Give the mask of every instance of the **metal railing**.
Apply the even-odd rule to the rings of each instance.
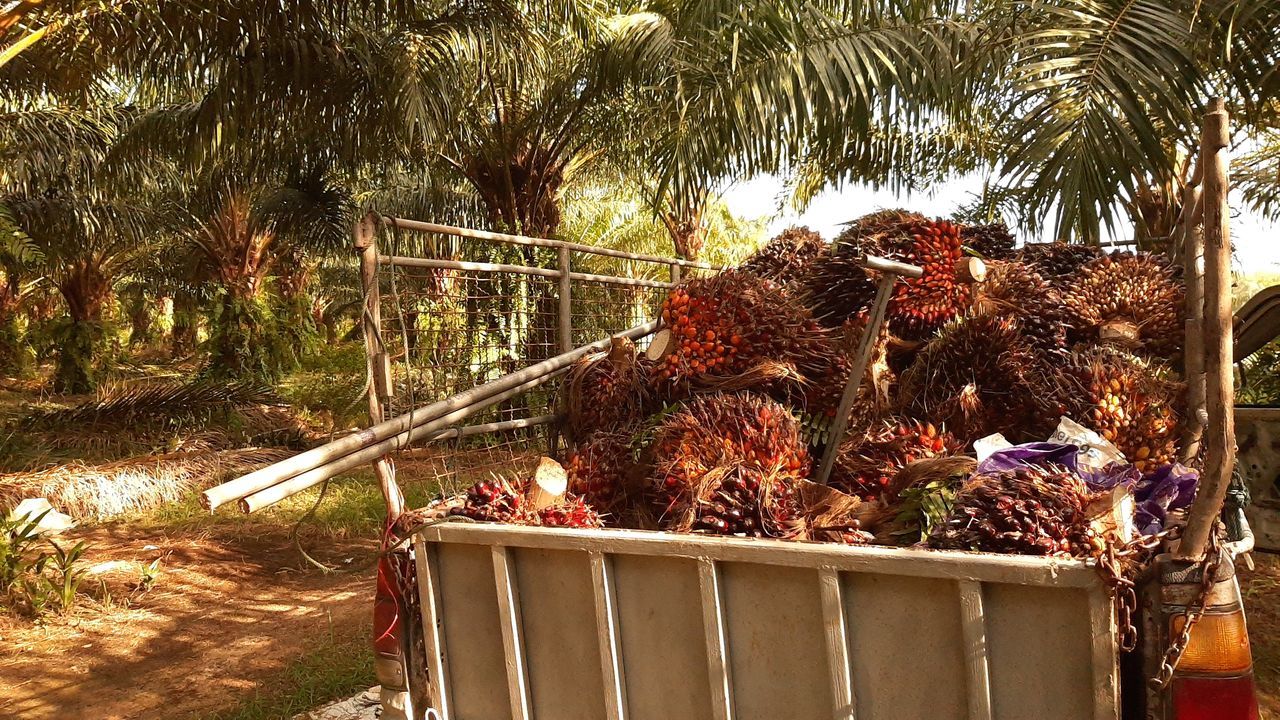
[[[404,508],[395,475],[453,492],[493,473],[517,475],[530,472],[540,456],[551,450],[556,413],[555,382],[576,359],[602,348],[609,336],[622,332],[642,346],[655,328],[658,308],[673,283],[690,274],[717,270],[707,264],[555,240],[489,232],[371,214],[355,230],[364,299],[362,323],[368,361],[370,428],[207,491],[203,497],[208,508],[237,500],[244,511],[258,510],[342,472],[372,463],[394,517]]]

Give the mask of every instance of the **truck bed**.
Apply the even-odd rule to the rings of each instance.
[[[445,522],[419,530],[413,539],[435,708],[447,719],[644,720],[810,720],[942,720],[947,718],[1093,720],[1119,717],[1116,636],[1111,601],[1097,569],[1084,561],[876,547],[853,547],[617,530],[570,530]]]

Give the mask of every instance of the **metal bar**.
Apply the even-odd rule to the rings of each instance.
[[[413,545],[416,562],[419,599],[421,607],[421,622],[427,659],[427,670],[431,685],[429,705],[435,709],[443,720],[451,720],[451,693],[448,682],[447,661],[443,631],[440,594],[435,580],[439,576],[434,544],[429,546],[420,536],[415,536]]]
[[[626,686],[620,649],[619,625],[611,559],[603,553],[591,552],[590,557],[595,598],[596,617],[601,665],[603,676],[607,720],[625,720],[627,714]]]
[[[634,253],[551,239],[513,235],[451,226],[421,221],[384,216],[383,221],[389,224],[393,223],[404,229],[521,245],[541,247],[564,248],[573,251],[618,258],[664,264],[677,264],[687,267],[717,270],[722,268],[699,262]]]
[[[824,485],[828,482],[838,452],[848,426],[850,414],[881,327],[897,276],[887,272],[881,276],[869,319],[863,331],[856,357],[842,397],[829,431],[827,442],[815,481]]]
[[[454,260],[419,258],[396,256],[383,256],[379,258],[379,264],[400,267],[409,267],[477,272],[506,273],[528,275],[552,278],[561,278],[561,271],[528,266],[497,263],[458,261]]]
[[[384,409],[389,397],[389,388],[382,381],[384,368],[389,375],[389,366],[384,367],[385,354],[382,347],[380,290],[378,285],[377,268],[379,255],[376,242],[377,223],[373,216],[366,216],[353,230],[353,244],[359,254],[361,284],[364,300],[361,322],[366,354],[367,376],[369,380],[367,391],[368,411],[371,425],[376,425],[384,421]],[[387,517],[391,523],[404,511],[404,498],[396,482],[394,468],[386,455],[372,458],[373,469],[383,496]]]
[[[518,586],[508,549],[504,547],[493,547],[492,556],[508,682],[508,687],[513,720],[531,720],[531,707],[524,651],[524,643]]]
[[[427,442],[468,437],[477,435],[494,433],[553,424],[559,420],[559,415],[543,415],[541,416],[452,428],[435,432],[423,438],[420,442]]]
[[[713,720],[731,720],[734,716],[731,671],[728,658],[729,652],[719,574],[715,561],[704,558],[699,560],[699,575],[705,639],[712,699]]]
[[[667,289],[673,287],[672,283],[643,279],[608,276],[574,272],[569,274],[573,280],[627,286],[657,288]]]
[[[1202,151],[1206,156],[1204,196],[1205,296],[1204,326],[1206,406],[1205,453],[1204,469],[1176,555],[1180,559],[1199,560],[1204,554],[1214,522],[1220,512],[1232,474],[1235,450],[1231,285],[1231,246],[1227,195],[1229,190],[1228,170],[1229,133],[1227,112],[1222,98],[1214,98],[1205,119]]]
[[[970,720],[992,720],[989,667],[989,649],[986,632],[983,595],[981,583],[971,580],[960,580],[958,585],[967,680],[968,716]]]
[[[572,284],[571,261],[571,254],[568,248],[558,248],[558,271],[559,275],[558,292],[558,324],[560,352],[567,352],[573,349],[572,297],[571,288]]]
[[[1091,630],[1091,652],[1093,672],[1093,687],[1095,720],[1115,720],[1119,715],[1120,702],[1119,657],[1116,646],[1117,630],[1112,598],[1105,588],[1099,587],[1089,591],[1089,610]]]
[[[846,614],[839,571],[830,569],[819,570],[825,634],[828,652],[828,667],[833,697],[833,717],[837,720],[856,720],[856,697],[853,683]]]
[[[830,544],[809,544],[778,540],[706,537],[624,529],[548,531],[544,528],[478,523],[447,523],[420,528],[428,541],[488,546],[500,545],[554,550],[704,559],[719,562],[748,562],[785,567],[797,567],[952,580],[970,579],[1030,586],[1092,588],[1100,583],[1096,563],[1066,558],[982,554],[956,551],[906,549],[871,546],[850,547]]]
[[[418,425],[403,433],[364,448],[246,496],[239,501],[240,509],[247,514],[262,509],[337,475],[407,446],[413,442],[455,423],[478,411],[518,395],[545,382],[564,371],[560,370],[534,379],[516,387],[488,397],[425,424]]]
[[[467,407],[494,394],[568,367],[585,355],[607,348],[613,339],[606,338],[530,366],[447,399],[425,406],[240,477],[204,491],[201,496],[202,505],[210,510],[275,485],[287,479],[322,466],[374,444],[403,434],[414,426],[425,424],[457,409]],[[619,335],[635,340],[656,331],[659,323],[654,321],[625,331]]]

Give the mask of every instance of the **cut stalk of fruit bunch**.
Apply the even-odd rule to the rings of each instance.
[[[820,235],[806,227],[794,226],[785,230],[753,254],[740,265],[740,269],[785,286],[789,285],[806,274],[819,257],[826,251],[827,243]]]
[[[952,323],[922,349],[911,366],[899,378],[899,399],[903,413],[917,419],[942,425],[967,445],[977,439],[998,432],[1014,443],[1044,440],[1055,428],[1063,409],[1055,393],[1060,383],[1057,369],[1018,332],[1016,319],[993,315],[980,315]]]
[[[831,485],[851,495],[868,500],[879,499],[887,493],[894,478],[910,463],[920,460],[955,455],[963,449],[963,443],[949,433],[931,424],[903,418],[882,421],[846,440],[841,446],[829,481]]]
[[[1002,553],[1053,556],[1086,557],[1095,555],[1103,546],[1089,523],[1087,507],[1092,497],[1083,481],[1076,475],[1062,468],[1049,469],[1023,467],[1015,470],[978,475],[967,481],[957,494],[950,515],[930,536],[929,545],[934,548],[975,550]]]
[[[1114,348],[1095,348],[1072,355],[1064,374],[1066,382],[1061,391],[1063,404],[1067,406],[1069,415],[1097,432],[1117,447],[1126,458],[1145,473],[1176,460],[1181,426],[1183,384],[1171,379],[1172,373],[1158,362],[1149,362]]]
[[[1081,266],[1064,293],[1065,304],[1076,318],[1079,340],[1092,344],[1111,343],[1155,357],[1172,358],[1181,352],[1183,337],[1182,313],[1185,291],[1178,268],[1162,257],[1146,253],[1135,254],[1124,252],[1102,257]]]
[[[762,480],[785,482],[784,478],[799,479],[807,476],[810,464],[808,449],[799,432],[799,425],[787,408],[770,399],[755,394],[714,394],[697,396],[663,418],[653,432],[649,450],[654,469],[650,484],[656,511],[665,527],[690,526],[695,503],[707,494],[709,485],[719,481],[716,474],[732,468],[740,467],[763,472]]]

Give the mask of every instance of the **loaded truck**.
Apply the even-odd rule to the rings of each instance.
[[[1195,502],[1162,531],[1085,559],[617,529],[541,527],[467,521],[450,512],[461,489],[493,473],[528,477],[541,456],[558,454],[559,404],[550,389],[581,359],[603,353],[617,337],[644,344],[664,328],[654,302],[684,280],[716,270],[704,263],[370,214],[353,233],[361,268],[370,427],[204,492],[208,508],[234,503],[248,513],[353,469],[371,465],[386,502],[387,517],[374,594],[374,654],[385,719],[404,720],[841,719],[1257,720],[1249,637],[1234,568],[1253,549],[1254,535],[1230,487],[1238,435],[1241,466],[1262,505],[1247,512],[1265,543],[1277,544],[1274,515],[1277,420],[1270,412],[1241,407],[1232,430],[1232,341],[1221,159],[1225,143],[1209,144],[1183,206],[1203,209],[1203,233],[1183,231],[1188,280],[1187,349],[1190,427],[1203,431],[1204,468]],[[426,507],[409,507],[396,480],[396,463],[436,480],[442,490]],[[837,439],[863,376],[871,340],[862,342],[850,358],[853,368],[827,442]],[[873,328],[897,280],[920,269],[867,256],[882,285],[870,315]],[[1253,309],[1239,318],[1241,341],[1262,333]],[[1151,558],[1137,575],[1117,571],[1127,557]],[[634,320],[629,330],[601,325],[620,317]],[[464,353],[450,355],[451,344],[471,339]],[[969,280],[980,280],[981,268],[967,265]]]

